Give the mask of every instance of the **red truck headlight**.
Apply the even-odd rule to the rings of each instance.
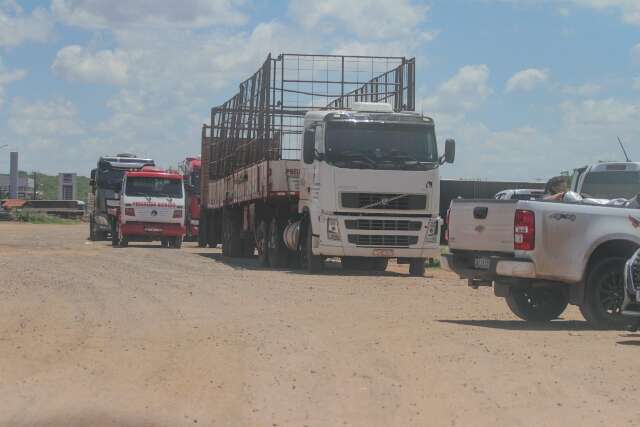
[[[125,216],[135,216],[135,209],[131,207],[126,207],[125,210]]]
[[[181,209],[175,209],[173,213],[173,218],[175,219],[182,218],[183,216],[183,210]]]
[[[530,251],[535,249],[535,215],[533,211],[527,210],[522,210],[518,209],[515,214],[514,227],[514,250],[523,250]]]

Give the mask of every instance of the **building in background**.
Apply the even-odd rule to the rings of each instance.
[[[58,178],[58,200],[77,200],[77,173],[59,173]]]
[[[30,199],[33,197],[34,183],[33,179],[24,175],[18,175],[17,198],[26,198]],[[10,183],[11,179],[9,174],[0,174],[0,199],[9,198]]]

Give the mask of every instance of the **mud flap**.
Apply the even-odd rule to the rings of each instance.
[[[504,297],[504,298],[508,297],[510,293],[511,285],[503,283],[498,282],[494,282],[494,295],[498,297]]]

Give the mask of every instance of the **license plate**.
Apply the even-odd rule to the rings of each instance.
[[[160,228],[144,228],[145,233],[146,232],[157,233],[162,232],[162,229]]]
[[[475,269],[489,270],[490,266],[490,259],[485,257],[479,257],[474,259],[474,265]]]
[[[395,254],[393,249],[374,249],[372,253],[373,256],[378,257],[391,257]]]

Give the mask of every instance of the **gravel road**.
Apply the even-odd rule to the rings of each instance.
[[[446,426],[637,425],[640,414],[636,396],[640,382],[640,335],[590,329],[572,306],[561,320],[545,325],[530,325],[514,319],[503,302],[486,289],[473,291],[454,276],[430,269],[425,278],[409,278],[403,266],[391,266],[391,272],[376,276],[343,274],[337,266],[322,275],[260,269],[255,260],[226,261],[217,249],[201,249],[187,243],[181,251],[134,244],[127,248],[111,248],[108,242],[87,242],[87,226],[0,224],[0,426],[307,426]]]

